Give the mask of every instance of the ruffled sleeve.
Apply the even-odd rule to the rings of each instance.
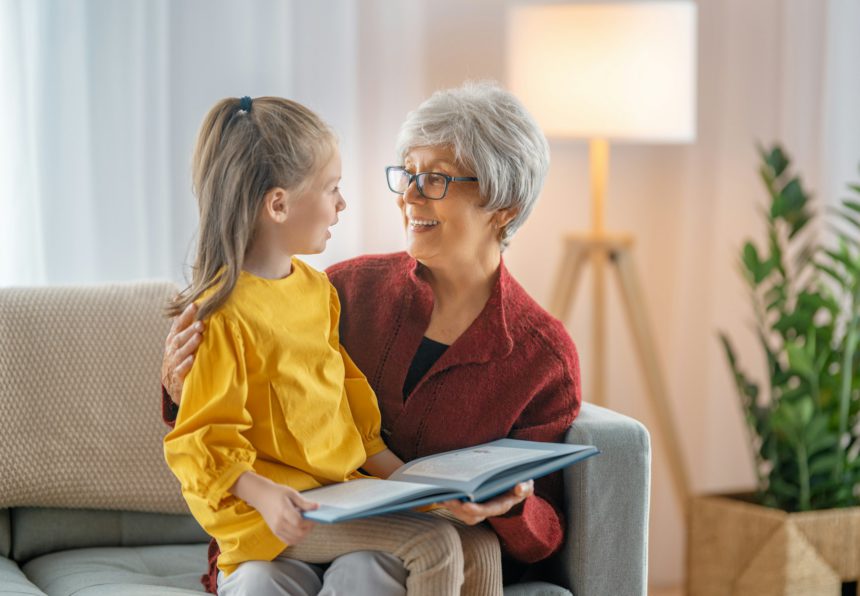
[[[252,419],[246,408],[248,389],[243,344],[235,324],[216,313],[210,318],[194,364],[185,381],[182,399],[174,428],[164,439],[164,452],[167,463],[181,484],[183,493],[193,512],[204,503],[211,510],[218,510],[229,490],[243,472],[252,471],[256,454],[250,442],[241,434],[252,426]]]
[[[345,349],[339,342],[339,333],[338,329],[340,313],[340,302],[334,286],[330,286],[331,330],[330,340],[339,348],[343,360],[345,372],[344,385],[351,412],[357,429],[361,438],[368,458],[388,448],[381,438],[381,417],[376,396],[365,376],[353,361]]]

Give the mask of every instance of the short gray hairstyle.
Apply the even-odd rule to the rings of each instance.
[[[402,162],[410,150],[417,147],[441,145],[453,147],[457,161],[474,172],[479,179],[480,195],[486,199],[485,210],[513,209],[517,214],[502,231],[500,238],[502,249],[506,248],[512,236],[529,216],[539,196],[549,165],[549,145],[538,124],[516,97],[492,81],[465,82],[461,87],[436,92],[415,110],[409,113],[399,132],[396,147],[397,156]]]

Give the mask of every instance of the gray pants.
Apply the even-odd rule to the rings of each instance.
[[[218,577],[218,596],[331,596],[352,595],[405,596],[407,572],[400,559],[390,554],[376,551],[357,551],[337,557],[324,572],[322,567],[282,556],[278,557],[271,562],[251,561],[244,563],[226,579],[220,571]]]

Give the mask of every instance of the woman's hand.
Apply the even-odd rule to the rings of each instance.
[[[467,525],[476,525],[491,517],[501,516],[533,494],[534,490],[533,479],[519,484],[509,491],[488,501],[481,503],[464,502],[457,500],[451,500],[439,503],[458,519]]]
[[[302,517],[302,512],[317,509],[319,505],[303,498],[299,492],[287,486],[279,484],[252,472],[246,472],[241,475],[230,489],[230,492],[252,506],[260,513],[271,530],[282,541],[288,545],[298,544],[314,528],[314,523]]]
[[[203,325],[201,321],[193,322],[198,308],[193,302],[178,316],[174,320],[166,340],[161,372],[162,383],[166,389],[172,401],[178,405],[180,403],[183,384],[186,376],[190,370],[194,360],[194,355],[202,340]]]

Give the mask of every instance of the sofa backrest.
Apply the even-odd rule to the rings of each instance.
[[[168,429],[160,420],[160,359],[170,322],[161,314],[167,298],[176,290],[172,284],[150,282],[83,287],[0,288],[0,491],[0,508],[25,506],[123,510],[168,513],[188,512],[178,484],[163,460],[162,438]]]
[[[6,509],[0,509],[0,557],[9,557],[11,546],[11,530],[9,516],[9,511]]]
[[[180,544],[208,542],[209,538],[191,515],[182,515],[99,510],[42,508],[15,508],[10,511],[11,523],[11,558],[22,565],[31,559],[49,553],[78,548]]]

